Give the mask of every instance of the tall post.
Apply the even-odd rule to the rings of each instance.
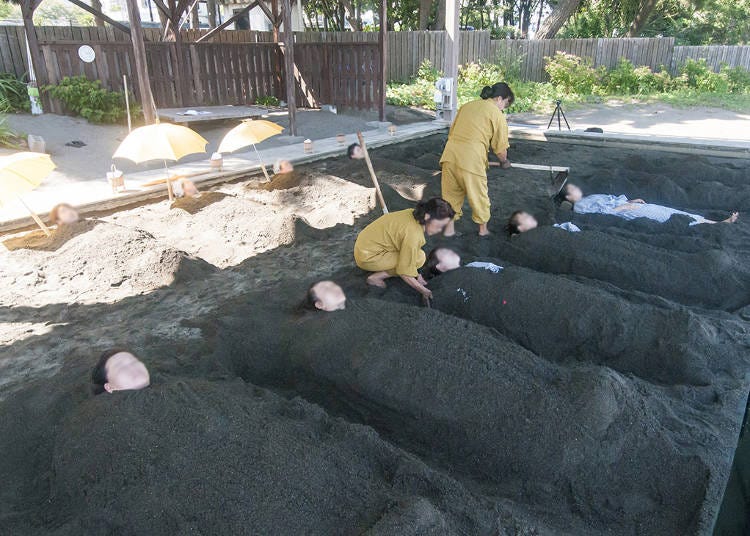
[[[295,72],[294,49],[294,34],[292,28],[292,17],[291,4],[290,0],[283,0],[283,14],[285,77],[287,102],[288,114],[289,114],[290,136],[297,136],[296,117],[296,91]]]
[[[42,54],[33,20],[34,11],[38,6],[40,2],[35,0],[22,0],[21,5],[23,23],[26,36],[31,70],[29,71],[34,73],[34,80],[29,80],[39,88],[49,84],[49,80],[45,62]],[[44,108],[50,109],[50,102],[46,92],[42,93],[40,91]]]
[[[387,18],[387,8],[388,4],[387,0],[381,0],[380,7],[379,53],[379,70],[381,78],[380,83],[379,114],[379,120],[384,123],[386,119],[386,100],[387,78],[387,65],[388,43]]]
[[[460,5],[458,0],[445,0],[446,11],[445,12],[445,19],[446,37],[444,62],[445,68],[445,76],[452,79],[453,82],[451,90],[451,108],[448,110],[444,110],[443,117],[444,121],[452,123],[457,111],[457,90],[460,37],[459,28]]]
[[[152,124],[156,122],[156,112],[154,108],[154,102],[151,90],[149,72],[148,74],[144,40],[139,9],[138,0],[127,0],[128,13],[130,28],[130,34],[133,47],[135,66],[138,82],[138,92],[146,124]]]

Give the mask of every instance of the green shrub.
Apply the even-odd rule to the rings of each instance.
[[[750,93],[750,72],[742,67],[737,67],[731,68],[725,65],[723,65],[721,69],[721,74],[725,76],[728,82],[728,88],[731,93],[736,93],[743,94]]]
[[[256,104],[262,106],[270,106],[274,107],[280,105],[280,101],[277,97],[270,95],[266,96],[261,96],[256,98]]]
[[[65,77],[58,85],[46,86],[43,90],[48,92],[53,98],[58,99],[72,112],[94,123],[115,123],[126,117],[124,93],[110,91],[102,87],[99,80],[92,81],[83,76],[75,77]]]
[[[21,111],[30,111],[30,104],[26,84],[11,73],[0,73],[0,113],[7,113]]]
[[[23,141],[19,135],[14,131],[10,127],[7,123],[7,120],[5,116],[0,116],[0,146],[15,149],[19,149],[23,148]]]
[[[729,92],[729,81],[726,74],[722,73],[715,73],[707,64],[706,59],[694,60],[689,58],[680,69],[680,73],[686,77],[688,87],[697,89],[704,92],[725,93]]]
[[[583,58],[563,52],[557,52],[554,56],[545,58],[545,69],[549,76],[552,84],[569,93],[584,95],[595,94],[595,90],[601,86],[601,79],[605,72],[603,68],[597,69],[593,67],[591,59]]]
[[[442,72],[437,69],[433,67],[432,63],[426,58],[420,65],[418,69],[416,79],[424,81],[433,83],[437,81],[442,76]]]

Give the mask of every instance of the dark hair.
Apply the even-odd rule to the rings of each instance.
[[[58,224],[58,211],[62,208],[68,208],[74,210],[76,209],[73,206],[67,203],[59,203],[52,208],[49,214],[49,219],[51,223]]]
[[[123,348],[109,348],[101,354],[97,363],[91,373],[91,380],[93,384],[92,389],[94,395],[98,395],[105,391],[104,385],[108,382],[106,367],[107,361],[116,354],[123,352],[133,353],[128,350]]]
[[[564,202],[567,201],[568,187],[571,185],[566,183],[554,197],[553,199],[555,203],[559,206],[560,205]]]
[[[491,86],[484,86],[480,93],[480,97],[485,100],[487,99],[500,97],[504,98],[508,98],[508,106],[512,105],[515,99],[514,93],[513,92],[508,84],[504,82],[499,82]]]
[[[452,250],[446,247],[436,247],[429,252],[422,270],[423,275],[429,278],[435,277],[440,275],[443,273],[438,267],[440,260],[437,253],[440,250]]]
[[[447,218],[452,219],[455,215],[455,211],[448,202],[441,198],[436,197],[425,201],[419,201],[416,206],[413,212],[413,216],[420,224],[424,224],[426,220],[425,216],[429,215],[431,219],[435,219],[439,220]]]
[[[510,216],[507,222],[505,229],[510,237],[511,236],[521,233],[519,232],[517,217],[524,211],[520,210],[515,210]]]
[[[347,155],[349,159],[352,159],[355,148],[359,147],[359,145],[358,143],[354,143],[347,147]]]

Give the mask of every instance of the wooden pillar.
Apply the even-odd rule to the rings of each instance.
[[[297,136],[296,117],[296,86],[295,73],[294,50],[294,34],[292,28],[292,17],[291,4],[290,0],[283,0],[283,5],[284,53],[287,103],[289,118],[290,132],[290,136]]]
[[[25,0],[21,2],[22,17],[25,33],[29,48],[29,52],[37,85],[39,87],[49,84],[49,80],[45,63],[41,49],[39,44],[35,27],[33,21],[33,15],[40,2],[32,0]]]
[[[150,83],[150,79],[147,66],[144,40],[139,9],[137,0],[127,0],[131,39],[133,46],[135,66],[138,82],[138,91],[139,97],[143,111],[145,121],[148,125],[155,123],[157,119]]]
[[[457,111],[457,91],[460,36],[459,27],[460,5],[458,0],[445,0],[446,11],[445,12],[445,19],[446,37],[444,62],[445,68],[445,77],[453,79],[453,83],[451,95],[452,109],[444,111],[443,118],[446,122],[452,123]]]
[[[380,7],[380,20],[379,43],[379,69],[381,78],[380,83],[379,114],[379,120],[383,123],[386,119],[386,99],[387,77],[388,32],[387,29],[387,0],[381,0]]]

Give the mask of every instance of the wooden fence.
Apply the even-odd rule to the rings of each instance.
[[[476,61],[498,61],[518,69],[523,79],[538,81],[545,80],[544,58],[561,51],[592,59],[595,65],[613,66],[623,57],[638,65],[646,65],[655,70],[664,65],[674,74],[688,58],[697,59],[704,58],[715,71],[724,63],[750,69],[750,46],[675,46],[673,38],[629,39],[500,40],[491,40],[488,31],[461,32],[460,64]],[[444,69],[445,32],[422,31],[418,32],[390,32],[388,47],[388,80],[405,80],[415,75],[420,64],[427,58],[439,70]],[[114,42],[129,43],[129,36],[111,27],[38,27],[39,41],[46,42],[109,43]],[[27,70],[23,28],[19,26],[0,26],[0,70],[22,76]],[[294,39],[296,44],[319,43],[377,43],[377,32],[297,32]],[[273,33],[247,30],[230,30],[217,33],[210,43],[269,43],[273,41]],[[184,42],[194,42],[208,30],[184,30],[183,35]],[[161,30],[148,28],[143,31],[147,41],[160,42]]]

